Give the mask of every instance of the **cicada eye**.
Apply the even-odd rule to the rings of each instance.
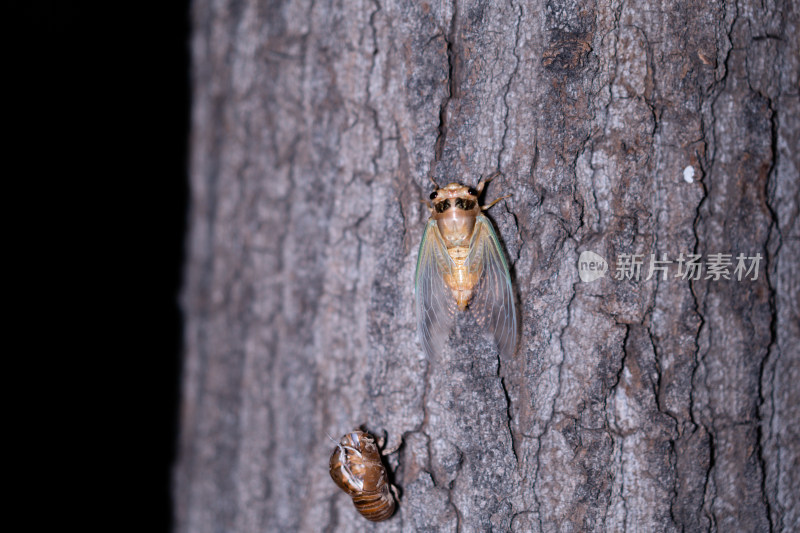
[[[430,199],[432,200],[434,199],[438,196],[438,192],[437,191],[433,191],[430,195]]]
[[[470,187],[468,190],[468,194],[472,195],[473,196],[477,196],[478,194],[478,193],[474,188]]]

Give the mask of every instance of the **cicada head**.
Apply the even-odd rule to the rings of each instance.
[[[438,214],[444,213],[452,208],[462,211],[472,211],[478,208],[475,214],[479,213],[478,198],[481,191],[474,188],[456,183],[450,183],[444,187],[436,190],[431,193],[430,198],[433,204],[433,211]],[[483,183],[481,181],[480,188],[482,189]]]
[[[478,199],[482,193],[485,185],[501,173],[498,171],[488,177],[480,180],[478,184],[474,187],[468,186],[453,182],[443,187],[439,187],[430,194],[430,199],[432,202],[432,211],[436,214],[444,213],[453,208],[456,210],[464,212],[470,212],[476,215],[482,210],[488,209],[489,206],[481,208],[478,203]]]

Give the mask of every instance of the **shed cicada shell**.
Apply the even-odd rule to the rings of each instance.
[[[372,436],[360,430],[354,430],[340,439],[330,458],[330,474],[335,483],[351,497],[356,508],[366,519],[376,522],[386,520],[393,514],[396,504],[392,494],[394,487],[390,485],[378,446]]]
[[[453,182],[431,193],[431,214],[425,229],[419,251],[415,277],[415,286],[418,334],[428,356],[440,352],[454,325],[456,309],[473,313],[479,324],[492,333],[501,353],[508,356],[513,355],[516,346],[517,332],[514,298],[507,262],[492,224],[482,213],[503,197],[486,206],[480,206],[478,200],[486,183],[497,174],[479,182],[476,189]]]

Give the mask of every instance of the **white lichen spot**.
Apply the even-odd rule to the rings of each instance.
[[[686,167],[683,171],[683,178],[686,183],[693,183],[695,171],[692,165]]]

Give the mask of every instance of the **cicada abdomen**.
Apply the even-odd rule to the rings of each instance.
[[[517,339],[517,326],[513,291],[507,262],[491,223],[481,212],[494,205],[479,206],[478,199],[485,185],[492,177],[482,181],[474,188],[453,182],[431,193],[431,213],[420,246],[415,279],[418,333],[426,353],[430,356],[440,351],[453,326],[456,310],[471,312],[482,327],[492,333],[501,353],[507,356],[514,355]]]
[[[340,439],[330,458],[330,474],[335,483],[351,497],[356,508],[362,516],[371,521],[383,521],[392,516],[396,505],[390,490],[390,486],[385,468],[381,460],[380,452],[373,437],[363,431],[357,430],[345,435]]]

